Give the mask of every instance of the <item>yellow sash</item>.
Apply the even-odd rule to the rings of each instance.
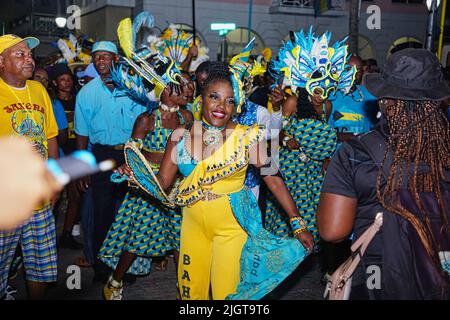
[[[200,200],[204,199],[210,194],[221,196],[236,192],[242,189],[244,184],[246,171],[249,161],[249,151],[252,146],[259,141],[263,134],[264,129],[256,125],[251,127],[242,125],[237,125],[236,127],[220,148],[215,151],[211,156],[199,162],[190,175],[183,180],[178,188],[175,200],[176,204],[181,206],[192,205]]]

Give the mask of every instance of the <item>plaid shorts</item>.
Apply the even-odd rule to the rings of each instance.
[[[7,286],[9,269],[11,265],[17,245],[20,242],[22,249],[23,262],[27,280],[37,282],[55,282],[57,279],[57,257],[55,220],[50,206],[47,206],[42,209],[36,210],[31,218],[25,224],[10,232],[0,232],[0,297],[4,295]]]

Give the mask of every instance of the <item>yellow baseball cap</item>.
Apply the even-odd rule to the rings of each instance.
[[[30,37],[22,38],[18,36],[12,34],[8,34],[6,35],[0,36],[0,55],[4,50],[9,48],[23,41],[26,41],[29,48],[29,49],[33,49],[38,46],[40,42],[37,38],[33,37]]]

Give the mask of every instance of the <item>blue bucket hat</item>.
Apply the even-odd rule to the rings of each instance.
[[[113,42],[107,41],[100,41],[93,44],[92,54],[98,51],[104,51],[114,53],[114,54],[118,54],[118,51],[116,46]]]

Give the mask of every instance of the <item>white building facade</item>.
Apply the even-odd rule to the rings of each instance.
[[[276,54],[282,40],[287,38],[290,30],[297,31],[301,29],[308,30],[311,25],[315,32],[320,34],[328,30],[333,32],[332,41],[343,39],[349,32],[349,2],[344,0],[332,0],[334,8],[317,17],[314,16],[314,0],[195,0],[195,26],[201,37],[210,49],[210,56],[214,61],[220,51],[222,39],[216,31],[211,31],[211,23],[220,22],[235,23],[238,29],[229,33],[227,39],[229,55],[240,49],[240,46],[248,40],[248,27],[257,38],[256,51],[269,47]],[[428,12],[424,3],[420,0],[375,0],[373,1],[363,1],[361,5],[359,28],[360,55],[364,58],[376,58],[380,64],[384,63],[390,49],[397,42],[406,40],[424,42],[427,28]],[[178,24],[187,30],[194,25],[192,18],[192,0],[80,0],[74,2],[81,7],[81,31],[96,39],[116,40],[115,30],[119,20],[144,10],[149,11],[155,18],[155,24],[163,30],[169,23]],[[251,9],[251,19],[249,14]]]

